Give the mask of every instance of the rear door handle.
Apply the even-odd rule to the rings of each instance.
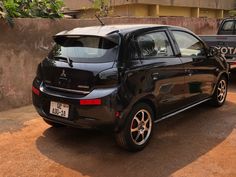
[[[190,76],[192,76],[193,71],[190,69],[186,69],[185,72],[187,74]]]
[[[155,81],[159,79],[159,73],[153,73],[152,75],[152,79]]]
[[[216,70],[214,71],[219,72],[220,69],[218,67],[214,69]]]
[[[185,69],[185,73],[190,73],[191,72],[190,69]]]

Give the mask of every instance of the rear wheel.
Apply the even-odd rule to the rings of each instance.
[[[143,149],[146,146],[150,139],[153,131],[153,112],[151,108],[146,104],[142,103],[134,106],[130,113],[130,114],[123,128],[120,132],[116,134],[116,138],[118,145],[130,151],[139,151]]]
[[[47,124],[53,127],[64,127],[66,125],[56,123],[45,119],[43,119]]]
[[[227,96],[228,84],[226,77],[222,76],[219,80],[216,86],[214,94],[213,94],[211,102],[213,106],[219,107],[223,105],[225,102]]]

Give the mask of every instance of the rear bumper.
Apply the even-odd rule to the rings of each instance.
[[[230,70],[235,70],[236,68],[236,62],[232,63],[228,62],[230,66]]]
[[[40,86],[39,91],[40,89],[40,95],[33,94],[33,103],[36,109],[40,116],[47,120],[58,123],[70,126],[82,128],[97,128],[108,125],[114,125],[116,120],[115,116],[116,110],[117,88],[97,89],[93,90],[92,92],[85,96],[78,95],[52,91]],[[60,117],[50,114],[50,102],[52,101],[63,103],[69,105],[69,118],[64,118]],[[80,105],[80,100],[84,99],[102,99],[102,105]]]
[[[226,60],[227,62],[230,66],[230,70],[235,70],[236,68],[236,60],[229,59],[231,60]]]

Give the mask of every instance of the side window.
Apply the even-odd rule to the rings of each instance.
[[[180,49],[181,55],[184,56],[205,56],[205,48],[201,41],[199,40],[194,36],[186,32],[178,31],[173,31],[173,34]]]
[[[173,56],[173,52],[169,41],[167,36],[165,32],[152,32],[154,33],[150,33],[137,37],[137,43],[140,50],[141,56],[145,59],[159,57],[164,57]]]
[[[222,30],[225,31],[233,31],[234,29],[234,21],[226,21],[223,25]]]

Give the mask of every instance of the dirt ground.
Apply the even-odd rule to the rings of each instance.
[[[156,125],[154,134],[150,143],[143,152],[133,153],[127,152],[117,147],[111,133],[104,131],[87,131],[70,128],[50,128],[37,114],[32,106],[25,107],[0,113],[0,177],[14,177],[27,176],[31,177],[40,176],[44,177],[69,176],[112,177],[165,177],[169,176],[174,177],[236,177],[236,82],[234,81],[230,86],[226,104],[222,107],[217,109],[211,107],[204,104],[162,122]]]

